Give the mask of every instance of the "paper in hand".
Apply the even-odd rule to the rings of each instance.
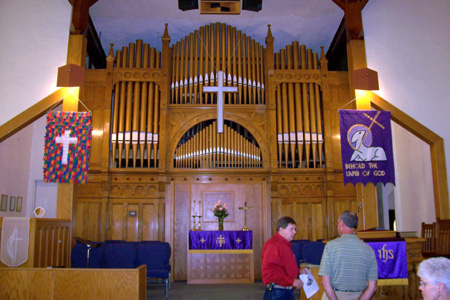
[[[303,283],[303,289],[308,300],[312,296],[319,291],[319,287],[314,277],[310,271],[308,270],[310,269],[305,268],[307,274],[301,274],[300,273],[299,278]]]

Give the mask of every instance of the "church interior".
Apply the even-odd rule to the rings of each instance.
[[[320,243],[338,236],[336,224],[342,211],[358,212],[360,234],[389,232],[406,240],[408,255],[408,277],[405,283],[392,282],[380,285],[375,299],[420,299],[416,266],[426,256],[450,255],[450,245],[443,251],[439,227],[450,237],[450,206],[447,177],[450,131],[448,124],[449,32],[450,3],[444,2],[369,0],[274,1],[230,0],[166,1],[44,0],[24,0],[19,3],[2,3],[0,40],[6,42],[0,51],[0,158],[0,219],[30,218],[28,260],[14,269],[0,261],[0,294],[9,295],[11,289],[22,295],[38,294],[38,290],[23,288],[35,280],[52,290],[53,300],[73,289],[98,284],[97,298],[118,299],[104,291],[119,291],[125,299],[146,299],[146,271],[138,266],[127,269],[74,269],[74,246],[88,247],[93,266],[102,244],[121,240],[121,247],[145,248],[150,240],[170,245],[167,259],[170,269],[166,284],[166,296],[171,283],[185,282],[189,284],[250,283],[261,281],[261,254],[264,243],[276,232],[276,220],[289,215],[298,223],[295,239]],[[344,183],[339,114],[341,109],[387,111],[391,114],[395,183]],[[53,111],[91,113],[92,129],[86,182],[50,183],[43,181],[46,116]],[[220,230],[250,232],[251,247],[238,250],[191,250],[191,236]],[[219,224],[214,210],[218,202],[227,204],[228,214]],[[91,299],[92,292],[86,291],[85,299]]]

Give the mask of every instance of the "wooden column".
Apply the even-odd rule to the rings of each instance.
[[[355,90],[353,83],[353,71],[359,69],[367,67],[365,44],[363,37],[363,32],[361,12],[362,6],[360,0],[345,0],[345,20],[347,36],[347,49],[350,89],[351,99],[356,98]],[[362,206],[362,213],[360,216],[359,228],[366,229],[376,227],[378,226],[378,217],[377,200],[376,187],[373,183],[369,183],[365,186],[361,183],[356,185],[358,205],[360,202]],[[365,97],[361,97],[356,100],[356,109],[361,110],[370,110],[371,108],[370,100]]]
[[[72,21],[72,31],[69,37],[67,59],[67,64],[72,64],[81,66],[85,66],[87,46],[87,40],[82,33],[85,31],[87,24],[86,20],[89,18],[89,7],[95,3],[95,1],[81,0],[73,0]],[[74,184],[58,184],[56,218],[63,219],[72,219],[72,209],[74,193]],[[68,94],[64,97],[62,111],[78,111],[78,100],[80,93],[80,88],[72,88],[72,94]]]
[[[58,185],[56,218],[61,219],[72,219],[72,208],[74,193],[74,184],[64,183]],[[84,66],[86,58],[86,53],[87,39],[82,35],[70,35],[69,39],[67,60],[67,64],[72,64]],[[62,111],[78,111],[78,100],[80,93],[80,88],[72,88],[72,94],[70,93],[64,97]]]
[[[170,41],[170,37],[168,33],[168,25],[166,22],[164,33],[162,37],[162,61],[161,68],[163,79],[162,77],[160,88],[161,94],[160,99],[155,99],[156,101],[160,101],[159,112],[160,116],[159,147],[159,162],[158,166],[160,170],[164,170],[166,161],[165,157],[167,153],[166,151],[167,147],[166,142],[166,128],[168,128],[167,119],[167,115],[168,111],[167,106],[170,102],[170,90],[171,70],[172,68],[171,63],[172,51],[169,45]],[[166,160],[170,162],[170,159]]]

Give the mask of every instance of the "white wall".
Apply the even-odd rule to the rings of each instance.
[[[18,0],[14,1],[6,0],[0,0],[0,39],[1,43],[0,52],[0,126],[48,95],[56,89],[56,83],[58,67],[65,65],[67,57],[67,47],[71,16],[71,6],[68,0]]]
[[[72,7],[67,0],[20,0],[14,1],[0,0],[0,108],[0,126],[42,99],[55,90],[58,67],[65,65],[67,56],[67,48]],[[43,178],[42,172],[43,164],[45,121],[44,117],[0,143],[0,194],[4,194],[23,197],[23,208],[21,213],[8,212],[4,213],[0,212],[0,216],[30,216],[34,200],[35,181]]]
[[[368,67],[378,71],[380,87],[379,95],[409,115],[440,136],[444,138],[447,167],[450,171],[450,130],[449,123],[450,103],[449,98],[450,58],[449,54],[450,46],[450,1],[446,0],[425,1],[421,0],[373,0],[368,3],[363,11],[363,20]],[[399,142],[406,143],[401,150],[395,145],[396,167],[397,178],[402,178],[396,189],[396,209],[400,215],[400,224],[397,220],[399,230],[416,230],[418,226],[406,221],[407,216],[415,218],[415,223],[423,221],[432,221],[429,212],[425,212],[421,208],[424,202],[428,205],[435,205],[430,202],[433,196],[428,194],[428,182],[422,180],[417,170],[427,172],[421,164],[430,157],[418,157],[405,145],[412,145],[409,137],[398,131],[393,136]],[[425,173],[427,179],[432,175]],[[412,172],[410,167],[416,167]]]
[[[33,126],[29,125],[18,133],[12,136],[0,144],[0,194],[8,196],[7,212],[0,211],[0,217],[13,217],[26,216],[27,200],[27,192],[28,174],[30,170],[30,162],[31,142],[33,131]],[[22,212],[10,211],[10,196],[23,198],[22,208]]]

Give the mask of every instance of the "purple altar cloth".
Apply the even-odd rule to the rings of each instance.
[[[252,243],[253,231],[189,231],[189,250],[233,250],[252,249]]]
[[[408,278],[407,260],[407,256],[406,241],[391,241],[369,242],[366,241],[367,244],[373,248],[377,260],[378,268],[378,275],[379,279],[387,279]]]

